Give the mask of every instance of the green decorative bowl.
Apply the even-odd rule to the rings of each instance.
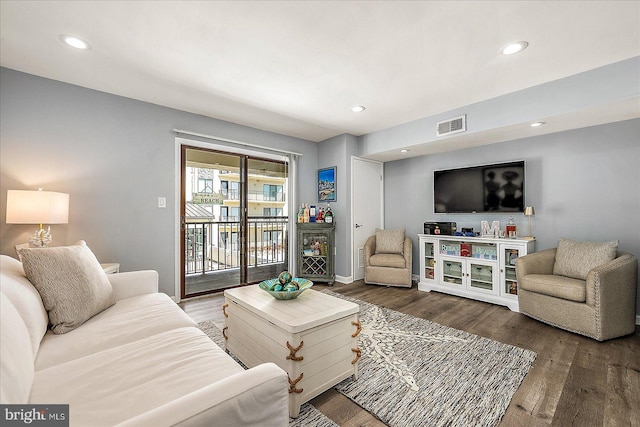
[[[309,280],[301,278],[292,278],[291,282],[297,285],[297,290],[288,291],[284,290],[276,291],[278,290],[272,290],[276,285],[280,285],[280,282],[278,278],[263,281],[259,283],[259,288],[263,290],[268,293],[276,299],[281,300],[289,300],[297,298],[301,293],[313,286],[313,282]]]

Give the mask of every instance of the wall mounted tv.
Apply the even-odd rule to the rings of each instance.
[[[440,213],[524,212],[524,197],[525,161],[516,161],[514,162],[484,165],[454,169],[434,171],[434,213]]]

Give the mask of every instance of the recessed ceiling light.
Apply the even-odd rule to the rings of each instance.
[[[361,112],[365,110],[366,108],[363,106],[359,105],[351,108],[351,111],[356,112]]]
[[[542,126],[546,123],[542,121],[536,121],[538,122],[534,122],[530,124],[530,127],[537,127]]]
[[[411,151],[408,149],[401,149],[400,151],[401,153],[405,153]]]
[[[522,51],[528,47],[528,42],[524,41],[520,41],[516,42],[510,43],[503,47],[500,51],[503,55],[511,55]]]
[[[60,35],[60,37],[59,37],[61,41],[69,46],[73,47],[77,49],[85,50],[89,50],[91,48],[88,42],[74,36],[66,35]]]

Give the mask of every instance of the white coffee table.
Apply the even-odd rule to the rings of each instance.
[[[256,285],[224,290],[225,302],[223,309],[225,316],[225,327],[223,333],[226,339],[226,349],[250,368],[266,362],[273,362],[286,371],[289,377],[289,415],[294,418],[298,416],[301,405],[350,376],[357,380],[357,363],[361,353],[357,343],[360,326],[358,319],[359,308],[357,304],[309,289],[293,300],[277,300]]]

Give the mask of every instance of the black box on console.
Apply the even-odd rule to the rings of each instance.
[[[424,234],[439,235],[454,235],[457,229],[456,226],[456,222],[424,222]]]

